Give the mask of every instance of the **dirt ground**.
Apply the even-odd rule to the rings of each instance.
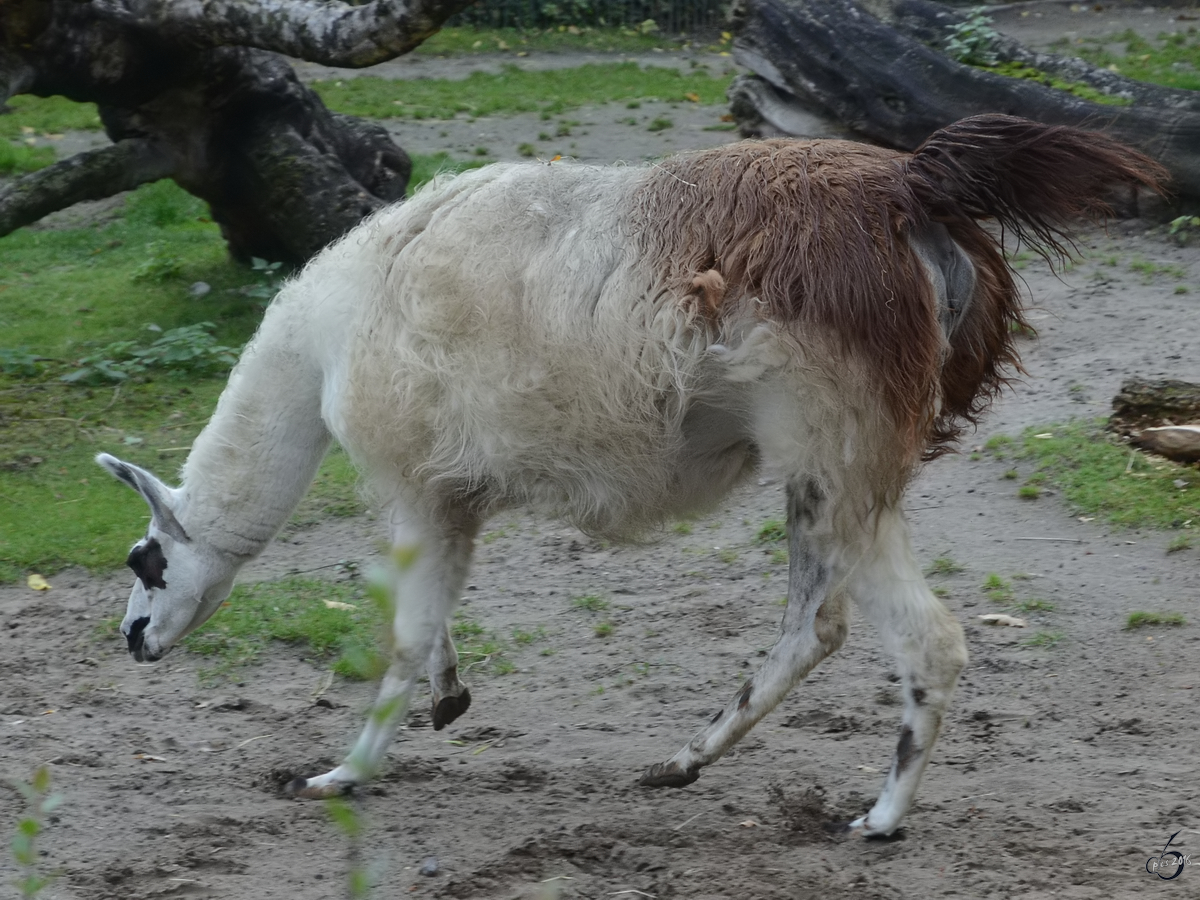
[[[835,898],[1200,896],[1200,871],[1163,883],[1144,868],[1176,831],[1172,849],[1200,855],[1200,748],[1194,738],[1200,690],[1200,550],[1166,553],[1169,534],[1113,530],[1078,517],[1052,492],[1028,502],[1003,475],[1013,461],[970,457],[971,447],[1034,425],[1105,415],[1123,377],[1200,378],[1200,247],[1178,248],[1136,219],[1084,235],[1085,260],[1059,281],[1037,260],[1023,268],[1041,338],[1023,343],[1028,373],[957,454],[928,465],[910,489],[907,507],[921,561],[950,556],[966,571],[931,578],[965,627],[972,656],[916,803],[895,839],[863,842],[829,834],[820,825],[859,816],[873,802],[897,739],[900,697],[875,633],[856,618],[850,639],[732,752],[687,789],[651,792],[635,783],[646,765],[670,757],[732,694],[775,639],[787,573],[754,538],[764,519],[783,517],[781,486],[769,471],[683,535],[668,530],[645,547],[604,546],[564,526],[516,513],[493,522],[479,550],[464,606],[471,616],[501,636],[542,626],[545,639],[509,650],[518,670],[505,676],[467,672],[475,705],[445,732],[432,732],[423,695],[379,777],[355,799],[365,827],[360,856],[375,874],[378,897],[480,898]],[[323,771],[349,749],[374,688],[326,678],[326,670],[282,645],[230,683],[202,688],[199,659],[179,650],[154,666],[135,665],[117,640],[97,638],[98,621],[123,612],[130,579],[71,571],[54,576],[50,592],[0,588],[0,833],[9,834],[22,806],[9,784],[46,762],[64,799],[41,841],[43,869],[62,874],[43,897],[93,900],[183,897],[313,900],[346,895],[347,843],[320,803],[285,800],[277,786],[291,774]],[[368,565],[380,527],[368,516],[287,532],[244,576],[252,581],[350,560]],[[1022,630],[982,626],[976,616],[996,610],[979,587],[990,572],[1012,580],[1018,598],[1042,597],[1056,605]],[[1183,611],[1190,624],[1176,629],[1122,630],[1131,610]],[[582,593],[607,597],[614,634],[596,637],[596,615],[570,605]],[[1024,642],[1036,630],[1062,631],[1058,645],[1032,648]],[[1129,267],[1140,260],[1178,268],[1151,277]],[[14,872],[8,854],[0,854],[0,897]],[[614,160],[662,152],[648,141]],[[695,130],[711,144],[728,135]]]

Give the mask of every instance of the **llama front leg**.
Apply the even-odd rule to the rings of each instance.
[[[788,485],[789,586],[788,601],[781,627],[781,634],[761,667],[728,704],[674,757],[647,770],[639,783],[653,787],[682,787],[698,779],[701,768],[719,759],[821,661],[840,647],[848,634],[848,606],[844,594],[831,590],[837,579],[831,540],[821,538],[828,533],[829,503],[810,485]]]
[[[294,781],[289,787],[294,796],[318,799],[335,796],[373,777],[408,709],[408,701],[421,669],[434,658],[446,662],[444,644],[435,652],[435,644],[448,643],[454,666],[458,662],[446,626],[465,580],[476,528],[426,529],[407,523],[393,527],[397,563],[391,574],[390,593],[394,601],[391,661],[366,725],[348,756],[339,767],[323,775]]]
[[[471,696],[468,688],[458,677],[458,655],[447,623],[441,631],[440,638],[435,642],[428,666],[428,670],[432,694],[432,722],[434,730],[441,730],[468,710],[471,702]]]
[[[903,687],[905,704],[898,745],[880,797],[868,814],[848,824],[848,829],[866,836],[887,836],[897,828],[913,799],[930,756],[959,675],[968,658],[961,626],[928,589],[912,552],[907,527],[899,511],[891,510],[881,516],[876,541],[852,576],[850,592],[864,614],[879,629],[884,648],[896,658]]]

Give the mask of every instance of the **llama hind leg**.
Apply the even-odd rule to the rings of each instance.
[[[823,659],[841,647],[848,633],[848,605],[842,592],[830,588],[837,583],[836,553],[830,551],[831,541],[820,539],[828,514],[827,503],[811,488],[795,489],[789,484],[788,497],[789,567],[788,601],[779,638],[759,670],[721,711],[674,757],[647,770],[639,783],[652,787],[681,787],[697,780],[701,768],[719,759]]]
[[[848,824],[849,830],[868,836],[887,836],[896,829],[911,804],[933,748],[958,677],[968,658],[961,626],[929,590],[912,554],[907,527],[899,513],[892,510],[881,518],[875,544],[853,575],[849,590],[865,616],[878,627],[885,649],[896,658],[903,686],[905,703],[898,745],[879,798],[868,814]]]
[[[471,696],[468,688],[458,677],[458,657],[448,625],[442,628],[439,639],[435,642],[428,666],[428,670],[432,694],[432,722],[434,730],[441,730],[468,710],[471,702]]]
[[[343,763],[328,773],[307,779],[297,778],[289,787],[294,796],[319,799],[337,795],[372,778],[407,711],[409,698],[421,671],[434,654],[435,643],[449,640],[446,624],[465,581],[475,532],[474,525],[449,530],[406,523],[393,529],[397,563],[391,574],[391,594],[394,604],[391,654],[392,658],[362,733]]]

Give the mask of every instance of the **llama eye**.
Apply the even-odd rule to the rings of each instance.
[[[152,538],[144,543],[140,543],[131,550],[126,562],[146,589],[157,588],[166,588],[166,583],[163,579],[163,575],[168,566],[166,559],[159,542]]]

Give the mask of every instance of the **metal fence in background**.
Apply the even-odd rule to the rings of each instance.
[[[638,27],[651,19],[662,33],[673,34],[720,30],[724,25],[731,0],[482,0],[448,20],[447,25],[471,25],[491,27],[531,28],[547,28],[561,25]]]

